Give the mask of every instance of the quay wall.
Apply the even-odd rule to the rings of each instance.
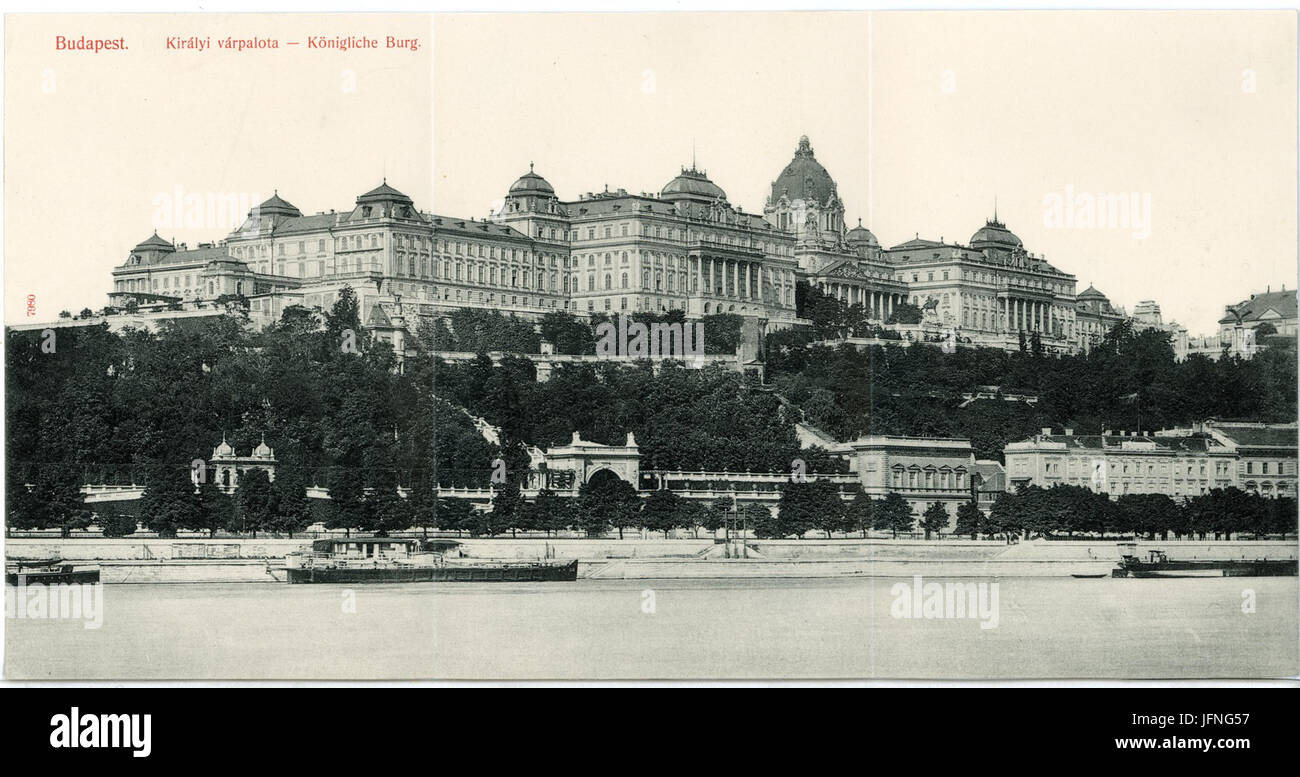
[[[740,547],[701,540],[464,539],[462,548],[467,557],[489,559],[579,559],[579,576],[600,579],[650,579],[739,577],[810,578],[856,576],[905,577],[917,574],[928,576],[1068,576],[1074,574],[1102,574],[1111,570],[1120,556],[1114,541],[1032,541],[1008,545],[1000,541],[936,540],[749,540],[745,545],[748,558],[726,558]],[[286,554],[307,549],[311,540],[195,539],[9,539],[4,542],[7,558],[58,558],[98,565],[104,583],[223,582],[270,582],[278,578],[272,573]],[[1217,559],[1298,558],[1296,542],[1276,541],[1159,541],[1137,543],[1139,556],[1152,549],[1164,550],[1174,559]]]

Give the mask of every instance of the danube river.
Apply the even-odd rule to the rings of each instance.
[[[82,621],[6,617],[5,668],[8,679],[101,679],[698,678],[1230,678],[1291,676],[1297,673],[1297,578],[1229,578],[1169,580],[1006,578],[998,581],[996,623],[990,618],[900,618],[903,578],[821,580],[581,580],[575,583],[336,586],[249,584],[105,585],[102,626],[87,630]]]

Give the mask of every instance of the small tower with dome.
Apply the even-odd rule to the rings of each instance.
[[[492,219],[510,226],[533,239],[556,241],[566,240],[568,227],[565,208],[559,200],[553,187],[546,179],[535,171],[534,164],[530,161],[528,171],[522,175],[510,186],[500,211],[492,214]]]
[[[240,475],[252,469],[260,469],[266,471],[271,482],[275,480],[276,461],[273,449],[267,445],[263,434],[260,442],[248,456],[238,456],[234,448],[227,441],[224,433],[221,443],[213,449],[208,465],[214,473],[215,482],[222,491],[228,494],[233,493],[237,488]]]

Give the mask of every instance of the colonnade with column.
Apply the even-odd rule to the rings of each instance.
[[[765,270],[762,261],[707,256],[692,256],[689,261],[692,275],[701,279],[701,292],[707,296],[752,300],[761,298]],[[774,287],[778,285],[769,271],[767,277]]]
[[[1051,332],[1053,319],[1052,304],[1046,301],[1012,297],[1005,297],[998,300],[1000,320],[1005,331],[1030,331]]]
[[[868,317],[877,320],[886,320],[896,307],[907,301],[904,294],[873,290],[858,284],[843,283],[830,280],[823,280],[818,283],[819,290],[849,305],[858,304],[867,309]]]

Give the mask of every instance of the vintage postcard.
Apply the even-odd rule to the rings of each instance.
[[[1291,678],[1297,675],[1297,26],[1293,12],[848,12],[368,14],[16,14],[4,18],[4,677],[9,680],[1063,680]]]

